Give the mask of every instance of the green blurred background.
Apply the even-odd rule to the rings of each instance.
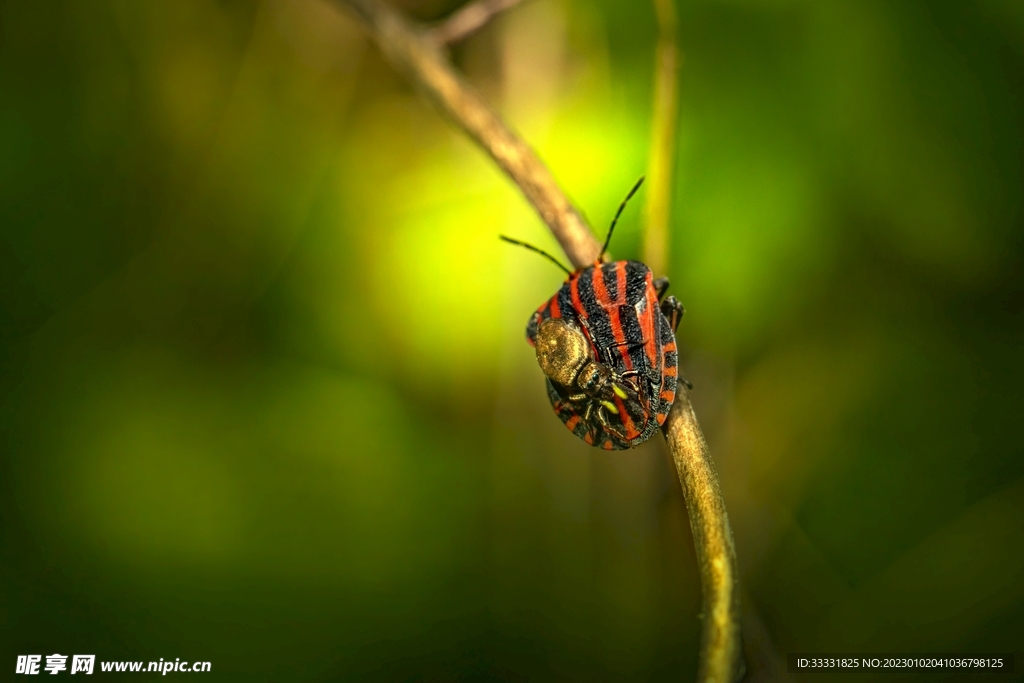
[[[684,503],[660,437],[631,452],[597,452],[570,435],[551,412],[524,328],[529,314],[560,285],[562,274],[541,258],[497,241],[500,232],[555,250],[556,244],[512,184],[387,65],[350,19],[320,0],[29,3],[10,0],[0,14],[0,409],[2,539],[0,622],[5,681],[18,654],[95,653],[100,660],[209,659],[214,680],[691,680],[696,668],[700,592]],[[781,0],[679,2],[683,70],[670,273],[688,313],[680,328],[684,370],[722,477],[742,570],[748,641],[770,664],[753,666],[759,680],[774,680],[787,651],[1024,651],[1024,217],[1021,212],[1024,115],[1024,4],[1014,0],[969,3]],[[648,160],[656,24],[647,2],[529,0],[454,50],[454,61],[539,152],[600,233]],[[640,257],[643,191],[625,214],[612,248],[616,258]],[[421,19],[441,18],[460,3],[438,0],[405,6]]]

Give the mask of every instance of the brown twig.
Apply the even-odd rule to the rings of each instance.
[[[688,510],[702,585],[702,616],[701,652],[697,680],[701,683],[734,683],[741,673],[740,645],[740,595],[737,563],[732,536],[716,470],[690,401],[689,390],[681,383],[663,430],[679,477]]]
[[[517,137],[501,119],[455,72],[439,48],[422,29],[415,26],[397,11],[379,0],[333,0],[338,4],[352,9],[363,22],[387,58],[412,81],[459,126],[486,151],[513,180],[550,228],[566,255],[577,268],[592,264],[598,257],[600,246],[576,209],[572,206],[548,170],[529,146]]]
[[[477,0],[467,4],[453,14],[448,18],[430,29],[428,33],[430,39],[440,45],[450,44],[461,41],[484,26],[499,14],[518,4],[522,0]]]
[[[548,225],[573,265],[580,269],[594,263],[601,246],[538,157],[456,73],[442,52],[435,37],[380,0],[331,0],[355,12],[391,63],[424,91],[433,102],[486,151],[512,179]],[[739,604],[735,552],[715,469],[685,388],[681,386],[663,429],[682,485],[691,522],[702,582],[704,620],[698,680],[702,682],[734,683],[739,670]]]
[[[741,675],[740,595],[737,564],[731,531],[715,468],[690,401],[688,389],[680,383],[673,407],[663,427],[686,501],[701,575],[703,617],[700,660],[697,681],[731,683]],[[655,87],[644,241],[644,260],[654,273],[665,274],[668,265],[669,239],[678,119],[678,73],[681,60],[677,43],[677,20],[674,0],[652,0],[659,26],[655,60]]]

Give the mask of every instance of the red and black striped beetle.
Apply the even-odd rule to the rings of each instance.
[[[678,357],[675,332],[684,310],[674,296],[664,296],[669,284],[667,278],[654,279],[648,266],[636,261],[602,262],[615,225],[627,203],[643,182],[642,177],[623,201],[613,219],[601,252],[593,265],[572,271],[538,248],[503,236],[503,240],[537,251],[560,266],[569,276],[560,289],[531,316],[526,329],[527,340],[536,350],[538,362],[545,374],[549,399],[557,415],[574,434],[589,444],[612,451],[635,447],[652,436],[664,422],[675,397],[678,377]]]

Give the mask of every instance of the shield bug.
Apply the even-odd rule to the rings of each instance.
[[[542,254],[564,270],[569,275],[558,291],[531,316],[526,329],[527,341],[535,348],[538,363],[545,375],[549,399],[557,415],[575,435],[594,446],[614,451],[634,447],[651,437],[664,422],[677,392],[678,362],[675,332],[684,310],[674,296],[665,296],[669,284],[667,278],[654,279],[648,266],[636,261],[607,262],[603,260],[616,224],[627,203],[644,181],[641,177],[617,209],[598,259],[590,266],[571,271],[551,255],[531,245],[501,235],[504,240]]]

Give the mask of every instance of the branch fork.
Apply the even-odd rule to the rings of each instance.
[[[465,5],[454,13],[448,18],[428,30],[427,35],[430,40],[439,45],[450,45],[461,41],[477,31],[499,15],[518,4],[522,0],[476,0]]]

